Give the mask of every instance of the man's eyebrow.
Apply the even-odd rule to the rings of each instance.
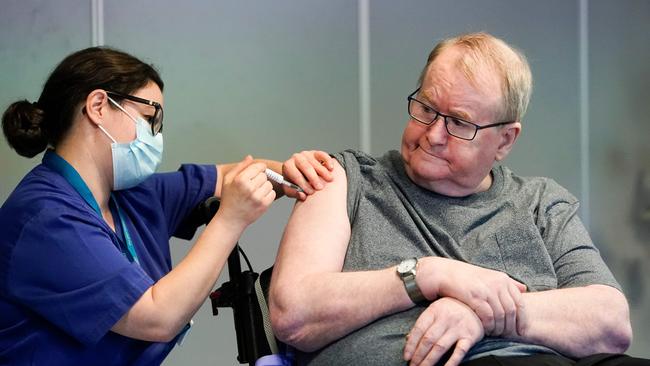
[[[422,91],[419,94],[418,92],[419,98],[422,102],[426,102],[428,105],[437,109],[437,105],[433,102],[431,97],[430,96],[431,93]]]
[[[452,110],[449,112],[451,116],[456,117],[463,120],[468,121],[470,121],[471,117],[468,113],[462,110]]]
[[[468,113],[463,110],[451,110],[443,114],[458,118],[466,121],[470,121],[471,117]],[[429,106],[439,111],[439,108],[430,96],[432,93],[422,91],[424,92],[419,93],[420,97],[419,97],[422,102],[426,102]]]

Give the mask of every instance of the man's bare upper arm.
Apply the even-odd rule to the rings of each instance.
[[[344,169],[335,160],[333,173],[334,179],[331,183],[327,183],[323,189],[310,196],[303,202],[297,202],[290,217],[282,239],[276,263],[276,272],[273,277],[278,276],[280,282],[285,274],[293,277],[292,283],[298,277],[312,273],[341,271],[346,253],[351,230],[347,212],[347,181]]]

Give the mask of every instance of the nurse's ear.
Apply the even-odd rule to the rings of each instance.
[[[96,89],[89,93],[85,101],[85,104],[81,112],[87,116],[88,120],[96,125],[102,125],[108,114],[110,109],[108,97],[105,91],[101,89]]]

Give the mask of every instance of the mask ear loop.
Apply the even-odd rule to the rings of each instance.
[[[112,142],[117,144],[117,141],[104,129],[101,125],[97,125],[100,130],[108,136],[112,141]]]
[[[125,113],[134,123],[137,127],[137,122],[135,118],[118,103],[111,98],[107,97],[109,101],[119,109]],[[117,143],[117,141],[105,130],[103,126],[99,125],[97,126],[114,142],[112,143]]]
[[[132,121],[137,125],[137,119],[135,118],[125,109],[118,103],[113,100],[112,98],[108,97],[107,97],[110,102],[111,102],[119,109],[129,116]]]

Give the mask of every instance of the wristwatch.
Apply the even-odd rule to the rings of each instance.
[[[418,261],[417,258],[409,258],[402,261],[396,268],[397,274],[402,280],[404,284],[406,290],[409,297],[413,303],[420,303],[426,300],[416,283],[416,269]]]

